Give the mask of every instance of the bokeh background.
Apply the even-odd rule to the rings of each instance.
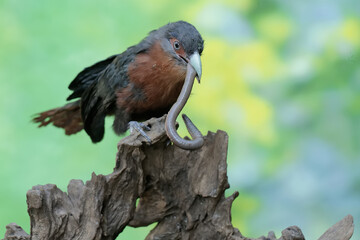
[[[6,223],[16,222],[29,232],[29,221],[26,205],[26,191],[34,185],[52,183],[65,190],[70,179],[89,179],[93,171],[98,174],[109,174],[114,166],[117,138],[111,130],[111,119],[107,120],[105,140],[95,146],[84,132],[68,138],[62,130],[51,126],[40,129],[30,122],[32,115],[43,110],[63,105],[70,92],[67,87],[76,74],[85,67],[137,43],[150,31],[171,21],[186,20],[195,25],[206,41],[203,56],[203,76],[201,85],[195,84],[192,96],[185,110],[204,133],[221,129],[229,133],[228,172],[231,187],[227,194],[237,191],[241,194],[233,204],[232,215],[233,224],[247,237],[258,237],[273,229],[278,237],[281,230],[291,225],[298,225],[308,239],[316,239],[330,226],[348,214],[355,216],[355,240],[360,237],[360,100],[360,0],[305,0],[299,1],[277,0],[171,1],[162,0],[142,1],[94,0],[64,1],[32,0],[0,0],[0,238],[4,236]],[[118,239],[143,239],[151,228],[127,229]]]

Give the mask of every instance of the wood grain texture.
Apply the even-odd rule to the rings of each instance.
[[[348,240],[352,237],[354,230],[353,217],[350,215],[348,215],[340,221],[335,224],[324,233],[318,240],[330,240],[328,239],[335,240]]]
[[[268,236],[255,239],[245,238],[231,223],[231,205],[238,195],[237,191],[226,198],[224,192],[229,186],[227,178],[227,152],[228,136],[224,131],[209,132],[205,138],[204,146],[197,150],[184,150],[170,144],[165,132],[164,125],[165,117],[153,118],[146,122],[151,128],[147,135],[152,139],[152,145],[148,144],[137,132],[119,141],[114,171],[108,175],[97,175],[93,173],[91,179],[85,183],[80,180],[71,180],[68,186],[67,193],[62,191],[53,184],[35,186],[27,192],[27,201],[31,224],[31,233],[27,235],[21,227],[13,223],[6,226],[5,240],[38,240],[53,239],[105,240],[116,239],[126,226],[135,227],[145,226],[155,222],[158,223],[145,239],[150,240],[168,240],[177,239],[216,240],[221,239],[234,240],[301,240],[305,239],[300,229],[295,226],[285,229],[279,239],[271,231]],[[347,237],[353,229],[348,227],[353,218],[347,217],[345,221],[333,226],[329,232],[336,232],[337,236],[343,232]],[[334,238],[334,234],[326,234],[320,240],[333,239],[350,239],[348,238]],[[337,231],[339,227],[346,226],[346,231]]]

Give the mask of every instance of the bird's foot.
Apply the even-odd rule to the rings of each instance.
[[[130,128],[130,133],[133,133],[134,129],[135,130],[141,134],[149,143],[151,143],[151,139],[149,137],[145,132],[144,130],[149,131],[150,131],[150,127],[149,127],[141,122],[131,121],[128,124],[129,130]]]

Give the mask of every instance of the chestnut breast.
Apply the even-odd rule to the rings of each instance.
[[[160,42],[156,42],[148,52],[138,54],[133,61],[128,66],[129,85],[125,88],[117,92],[117,106],[122,108],[131,113],[138,113],[170,107],[177,99],[183,85],[186,72],[186,67],[177,64],[175,59],[172,58],[170,54],[165,52],[161,47]]]

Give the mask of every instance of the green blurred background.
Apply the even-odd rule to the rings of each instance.
[[[228,173],[231,189],[227,191],[228,195],[236,190],[241,192],[232,209],[233,224],[247,237],[258,237],[273,229],[278,237],[281,230],[291,225],[298,225],[308,239],[316,239],[329,227],[349,213],[355,217],[355,239],[359,239],[360,215],[360,94],[360,0],[325,0],[299,1],[274,0],[176,1],[155,0],[149,1],[82,0],[78,1],[18,0],[0,0],[0,239],[4,236],[6,223],[16,222],[29,232],[29,221],[26,204],[26,191],[36,184],[54,183],[64,191],[70,179],[89,179],[93,171],[97,174],[107,174],[111,172],[115,162],[116,144],[120,139],[111,131],[111,119],[107,120],[105,140],[95,146],[84,132],[70,137],[64,135],[62,130],[51,126],[40,129],[30,122],[32,115],[38,112],[63,105],[70,92],[67,87],[76,74],[85,67],[137,43],[150,31],[171,21],[186,20],[195,25],[206,41],[203,56],[203,76],[201,85],[195,84],[192,96],[185,110],[204,133],[221,129],[229,133]],[[127,229],[118,239],[143,239],[151,228]]]

